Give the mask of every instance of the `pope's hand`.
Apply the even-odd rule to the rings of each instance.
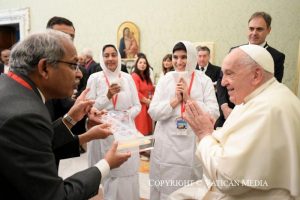
[[[200,140],[207,135],[211,134],[213,132],[214,128],[214,119],[207,113],[203,111],[195,101],[187,101],[187,102],[185,105],[186,110],[185,111],[183,115],[184,119],[188,122],[191,127]]]

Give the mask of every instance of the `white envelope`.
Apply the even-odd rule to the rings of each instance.
[[[187,83],[189,79],[189,76],[188,71],[183,71],[181,72],[174,72],[173,75],[174,79],[176,83],[179,82],[180,78],[183,78]]]

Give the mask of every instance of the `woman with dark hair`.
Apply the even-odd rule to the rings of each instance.
[[[150,199],[155,200],[159,199],[162,200],[166,199],[170,194],[184,185],[196,180],[201,179],[202,173],[200,162],[195,156],[196,146],[196,136],[183,118],[183,113],[185,110],[185,104],[188,100],[195,101],[204,110],[209,113],[214,117],[217,118],[219,114],[216,97],[211,79],[195,69],[197,61],[197,54],[196,49],[191,42],[183,41],[176,43],[173,49],[172,61],[175,71],[168,72],[158,81],[153,98],[148,111],[152,119],[157,121],[154,132],[155,143],[154,148],[151,153],[150,162],[150,183],[167,183],[172,181],[173,185],[158,185],[154,184],[150,185]]]
[[[132,74],[132,77],[135,83],[137,89],[140,102],[142,106],[141,112],[139,113],[135,119],[135,122],[137,130],[141,132],[143,135],[147,135],[151,134],[153,128],[152,124],[152,120],[149,114],[148,113],[148,108],[150,104],[154,91],[154,87],[150,77],[150,66],[147,59],[145,55],[140,55],[137,59],[134,66],[134,70]]]
[[[174,71],[174,68],[172,62],[172,54],[167,54],[163,57],[162,64],[162,72],[160,76],[160,77],[164,76],[167,72],[172,71]]]
[[[119,53],[114,45],[108,44],[103,47],[100,56],[100,63],[103,70],[92,74],[88,79],[87,88],[91,88],[87,98],[95,100],[95,107],[100,110],[104,109],[109,112],[113,112],[121,116],[125,112],[127,121],[125,122],[121,121],[120,123],[132,125],[135,130],[134,120],[136,116],[140,111],[141,107],[134,82],[130,75],[121,71],[121,58]],[[104,194],[104,199],[107,200],[139,200],[139,182],[138,178],[139,160],[139,154],[137,151],[131,152],[131,156],[123,165],[116,169],[111,170],[108,177],[103,180]],[[92,140],[94,141],[88,143],[87,154],[88,152],[88,164],[91,166],[103,157],[109,148],[116,138],[112,135],[104,139]]]

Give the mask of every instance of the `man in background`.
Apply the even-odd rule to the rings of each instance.
[[[1,51],[0,56],[0,74],[3,73],[7,74],[9,70],[9,63],[10,51],[9,49],[5,49]]]
[[[85,64],[85,68],[87,72],[88,76],[88,79],[90,75],[96,72],[101,71],[102,71],[102,68],[101,68],[99,63],[95,62],[93,58],[93,54],[92,50],[88,48],[84,48],[82,52],[83,57],[84,55]]]
[[[220,74],[221,68],[217,66],[213,65],[209,62],[210,58],[210,49],[206,46],[199,46],[196,48],[198,52],[197,65],[196,69],[200,70],[206,74],[207,76],[211,78],[211,79],[215,86],[217,82],[217,81],[220,76]]]

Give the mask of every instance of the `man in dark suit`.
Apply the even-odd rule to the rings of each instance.
[[[75,79],[75,71],[78,70],[77,63],[77,55],[76,50],[70,38],[66,34],[56,31],[50,30],[46,32],[31,35],[19,43],[13,48],[11,58],[11,71],[7,75],[3,74],[0,77],[0,101],[3,106],[0,107],[0,158],[3,162],[0,166],[0,179],[2,183],[0,190],[1,196],[6,196],[12,199],[48,200],[71,199],[88,199],[97,193],[100,185],[101,178],[107,174],[110,168],[117,167],[130,157],[130,153],[116,153],[117,144],[114,144],[112,149],[106,154],[105,159],[101,160],[94,166],[63,180],[58,175],[53,152],[53,146],[59,146],[59,144],[63,144],[65,139],[72,134],[68,131],[61,130],[60,135],[55,135],[50,116],[44,104],[45,101],[52,98],[63,98],[71,95],[76,84]],[[65,128],[72,126],[72,121],[66,119],[59,119],[56,123],[64,124]],[[110,132],[107,128],[102,127],[99,125],[90,129],[90,131],[98,132],[99,131]],[[91,102],[87,101],[83,107],[82,112],[87,112],[91,106]],[[77,120],[74,116],[69,116]]]
[[[209,62],[210,58],[210,49],[206,46],[199,46],[197,47],[198,55],[197,64],[196,69],[203,71],[209,77],[210,77],[214,84],[215,84],[218,79],[220,75],[221,68],[217,66],[213,65]]]
[[[284,71],[284,67],[285,55],[274,48],[268,45],[266,38],[269,34],[271,30],[271,24],[272,18],[268,13],[262,12],[255,12],[248,21],[248,40],[249,44],[253,44],[263,46],[271,55],[274,61],[274,76],[280,83],[283,77]],[[226,88],[221,86],[222,74],[221,75],[217,85],[217,92],[218,102],[220,106],[220,117],[216,122],[215,127],[221,127],[231,112],[234,106],[230,101]],[[233,47],[232,49],[237,47]]]

